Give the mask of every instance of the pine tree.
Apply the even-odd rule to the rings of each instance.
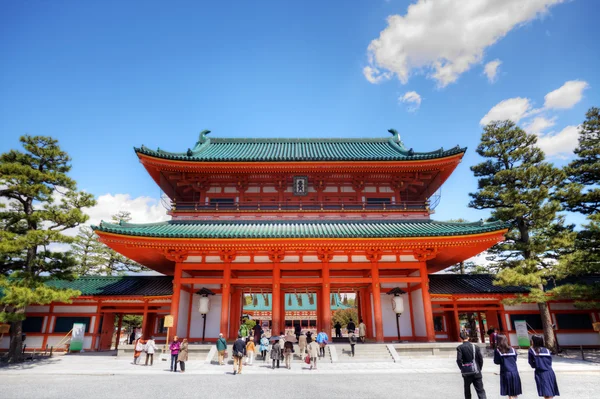
[[[576,246],[576,251],[572,254],[563,258],[560,264],[560,270],[564,276],[600,273],[600,145],[600,109],[593,107],[586,114],[586,119],[579,128],[578,146],[574,151],[576,158],[565,169],[567,176],[566,184],[560,191],[557,196],[563,203],[566,209],[586,215],[589,221],[577,235]],[[587,307],[600,307],[600,287],[576,284],[558,287],[556,291],[563,297],[575,299],[578,306]]]
[[[91,194],[77,191],[76,182],[66,175],[71,170],[70,158],[58,145],[57,141],[49,137],[35,136],[24,136],[20,138],[24,151],[12,150],[0,156],[0,197],[9,203],[0,211],[0,287],[4,293],[0,300],[0,321],[11,322],[11,338],[9,350],[9,362],[22,360],[22,321],[25,317],[25,308],[31,304],[45,304],[55,301],[67,302],[74,296],[78,295],[78,291],[54,289],[44,285],[44,281],[49,278],[69,279],[74,277],[75,260],[71,253],[57,251],[55,244],[70,244],[74,239],[62,233],[65,229],[76,227],[87,220],[87,216],[82,212],[83,208],[92,206],[96,203]]]
[[[478,179],[478,189],[476,193],[471,193],[472,200],[468,206],[478,209],[491,209],[492,219],[512,222],[512,227],[506,235],[506,240],[492,247],[489,252],[495,266],[500,270],[496,277],[496,284],[529,287],[530,293],[525,297],[520,297],[516,300],[537,303],[540,312],[546,343],[551,350],[556,350],[556,343],[552,328],[552,322],[547,304],[549,297],[544,285],[554,277],[554,271],[558,258],[566,251],[573,247],[574,235],[573,226],[564,226],[564,218],[558,213],[562,210],[560,202],[551,198],[565,177],[562,171],[545,161],[544,153],[536,146],[537,136],[527,133],[510,121],[494,121],[485,127],[477,152],[485,161],[470,168]]]

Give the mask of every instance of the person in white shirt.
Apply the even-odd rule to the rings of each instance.
[[[145,346],[146,356],[145,362],[145,366],[148,366],[148,362],[150,359],[150,366],[154,365],[153,364],[153,357],[156,350],[157,349],[154,337],[150,337]]]

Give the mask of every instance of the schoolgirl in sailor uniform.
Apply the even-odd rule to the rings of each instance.
[[[494,353],[494,363],[500,365],[500,391],[501,396],[509,396],[510,399],[515,398],[522,393],[521,382],[517,366],[517,354],[515,350],[508,345],[508,341],[506,335],[498,335],[497,340],[497,348]]]
[[[542,396],[546,399],[550,399],[556,396],[560,396],[555,374],[552,368],[552,356],[549,350],[544,347],[544,338],[540,335],[532,335],[532,346],[529,350],[528,357],[528,361],[531,367],[535,369],[535,380],[539,397]]]

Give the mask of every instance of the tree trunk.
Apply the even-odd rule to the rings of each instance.
[[[538,308],[539,308],[542,321],[543,331],[545,343],[546,347],[553,353],[557,353],[557,347],[553,328],[552,327],[552,321],[548,306],[545,302],[543,303],[538,303]]]
[[[20,319],[19,321],[11,322],[11,331],[10,336],[11,340],[9,345],[8,360],[9,363],[15,363],[23,361],[22,344],[22,322]],[[16,310],[15,314],[23,314],[26,310],[22,308]]]

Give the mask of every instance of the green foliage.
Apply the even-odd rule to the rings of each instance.
[[[81,276],[92,275],[122,275],[126,273],[135,273],[148,270],[147,268],[115,251],[109,247],[101,243],[93,231],[88,226],[82,226],[72,246],[72,249],[76,256],[79,265],[76,272]],[[116,223],[130,221],[131,217],[130,213],[125,211],[121,211],[112,216],[112,221]]]
[[[494,121],[485,127],[477,152],[485,161],[470,168],[478,179],[478,192],[470,194],[472,200],[468,206],[478,209],[490,209],[492,219],[512,222],[513,226],[506,235],[506,239],[489,250],[490,258],[499,271],[496,277],[496,283],[502,285],[525,286],[531,290],[531,294],[526,298],[520,296],[520,300],[535,301],[540,309],[546,342],[552,349],[555,343],[549,311],[545,302],[552,298],[544,292],[544,286],[548,280],[554,277],[560,260],[565,255],[573,252],[575,236],[574,227],[565,225],[564,218],[559,213],[562,209],[560,202],[554,198],[565,177],[564,172],[545,161],[544,153],[536,146],[537,136],[525,132],[510,121]]]
[[[357,309],[353,308],[348,309],[344,309],[338,310],[333,313],[332,320],[332,326],[339,321],[342,327],[346,327],[351,318],[358,327],[358,314]]]
[[[21,333],[25,307],[35,303],[63,302],[76,295],[76,291],[53,289],[42,285],[47,278],[69,279],[74,277],[75,260],[72,253],[54,250],[58,244],[70,244],[75,239],[63,233],[67,229],[76,227],[87,220],[82,208],[93,206],[95,202],[91,194],[77,191],[76,183],[67,174],[71,168],[69,155],[62,151],[55,139],[39,136],[24,136],[20,139],[25,151],[12,150],[0,156],[0,197],[9,203],[0,209],[0,274],[4,276],[2,286],[4,293],[0,310],[0,319],[12,321],[9,361],[20,361]]]
[[[126,314],[121,317],[123,317],[122,326],[128,330],[132,330],[134,328],[138,328],[142,326],[143,318],[143,316],[139,315],[132,315]],[[115,318],[115,327],[118,327],[118,322],[119,324],[118,318]]]

